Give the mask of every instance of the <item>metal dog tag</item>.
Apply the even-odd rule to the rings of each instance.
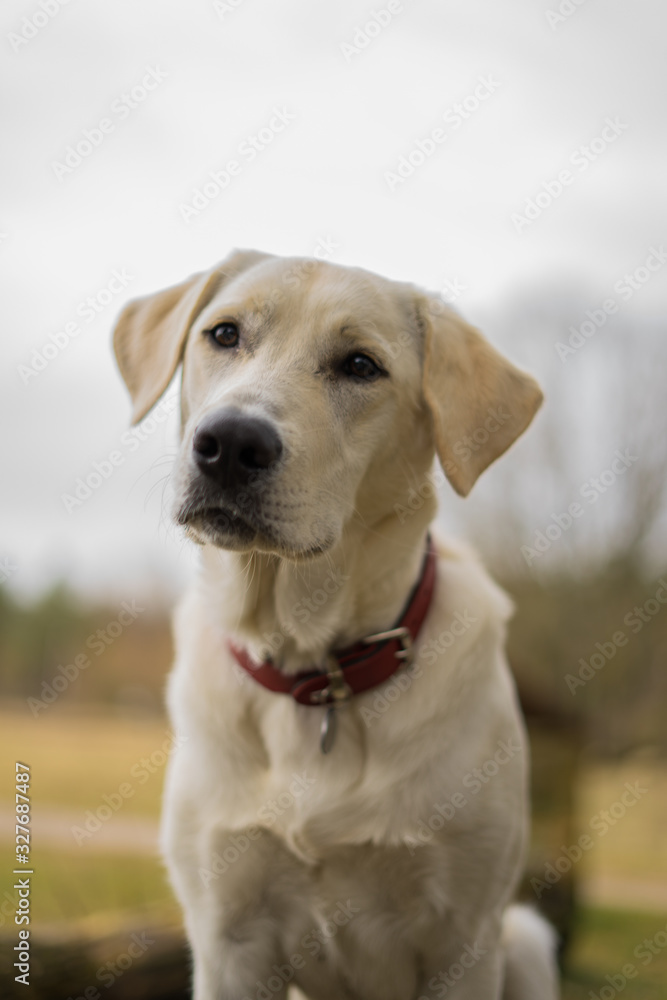
[[[336,735],[337,725],[336,710],[334,706],[327,706],[322,722],[320,732],[320,748],[322,753],[326,754],[330,752],[334,744]]]

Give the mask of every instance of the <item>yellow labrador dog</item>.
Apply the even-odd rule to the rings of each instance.
[[[470,553],[428,537],[435,511],[433,457],[458,493],[467,494],[482,471],[525,430],[542,401],[539,387],[441,302],[411,286],[330,263],[239,250],[214,269],[126,306],[115,331],[115,352],[139,420],[153,407],[182,364],[182,441],[174,475],[175,519],[201,548],[201,573],[176,615],[177,658],[167,693],[171,716],[182,745],[169,763],[161,839],[184,915],[194,955],[194,1000],[432,1000],[552,1000],[557,996],[552,932],[533,911],[510,905],[522,864],[526,835],[527,744],[502,647],[510,603]]]

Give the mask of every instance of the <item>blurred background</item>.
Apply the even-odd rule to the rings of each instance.
[[[657,0],[534,0],[309,4],[304,0],[88,1],[5,0],[2,12],[3,185],[0,244],[4,282],[0,415],[3,426],[0,539],[0,748],[0,972],[4,996],[23,995],[14,981],[14,762],[29,763],[33,801],[32,996],[183,997],[188,973],[178,914],[155,849],[156,827],[164,769],[171,743],[161,697],[171,655],[169,611],[195,569],[195,558],[164,514],[176,439],[174,395],[138,428],[128,431],[130,407],[109,347],[114,318],[126,300],[181,280],[240,246],[357,265],[437,290],[545,387],[547,403],[529,433],[463,500],[442,489],[440,525],[473,541],[517,603],[508,646],[533,738],[535,822],[524,895],[548,912],[562,932],[565,998],[614,997],[630,979],[633,999],[667,998],[667,572],[666,247],[664,6]]]

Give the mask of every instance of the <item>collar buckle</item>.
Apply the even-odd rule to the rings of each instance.
[[[315,705],[326,704],[330,702],[337,707],[347,703],[352,696],[353,692],[345,679],[343,672],[337,659],[333,654],[329,654],[327,658],[326,675],[328,683],[326,687],[310,694],[311,703]]]
[[[405,626],[401,626],[393,629],[371,635],[361,639],[364,644],[373,644],[379,642],[398,640],[402,648],[395,653],[396,658],[404,661],[404,665],[408,667],[412,665],[414,660],[413,639],[409,629]]]

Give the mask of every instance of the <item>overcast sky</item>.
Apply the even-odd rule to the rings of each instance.
[[[64,6],[4,0],[2,15],[3,203],[0,224],[4,289],[0,411],[2,435],[0,570],[20,592],[36,592],[63,575],[81,589],[128,588],[156,574],[173,581],[190,570],[191,555],[161,516],[161,478],[174,443],[173,421],[147,428],[142,440],[125,437],[131,409],[109,348],[114,317],[127,299],[167,285],[224,257],[234,245],[303,256],[324,242],[333,259],[442,290],[493,339],[500,335],[504,309],[543,288],[573,289],[593,309],[667,240],[665,6],[658,1],[586,0],[582,3],[553,0],[477,0],[316,4],[306,1],[71,0]],[[118,449],[123,462],[81,506],[67,510],[61,496]],[[667,266],[637,290],[627,308],[648,318],[663,315]],[[525,341],[503,343],[519,363],[530,363]]]

